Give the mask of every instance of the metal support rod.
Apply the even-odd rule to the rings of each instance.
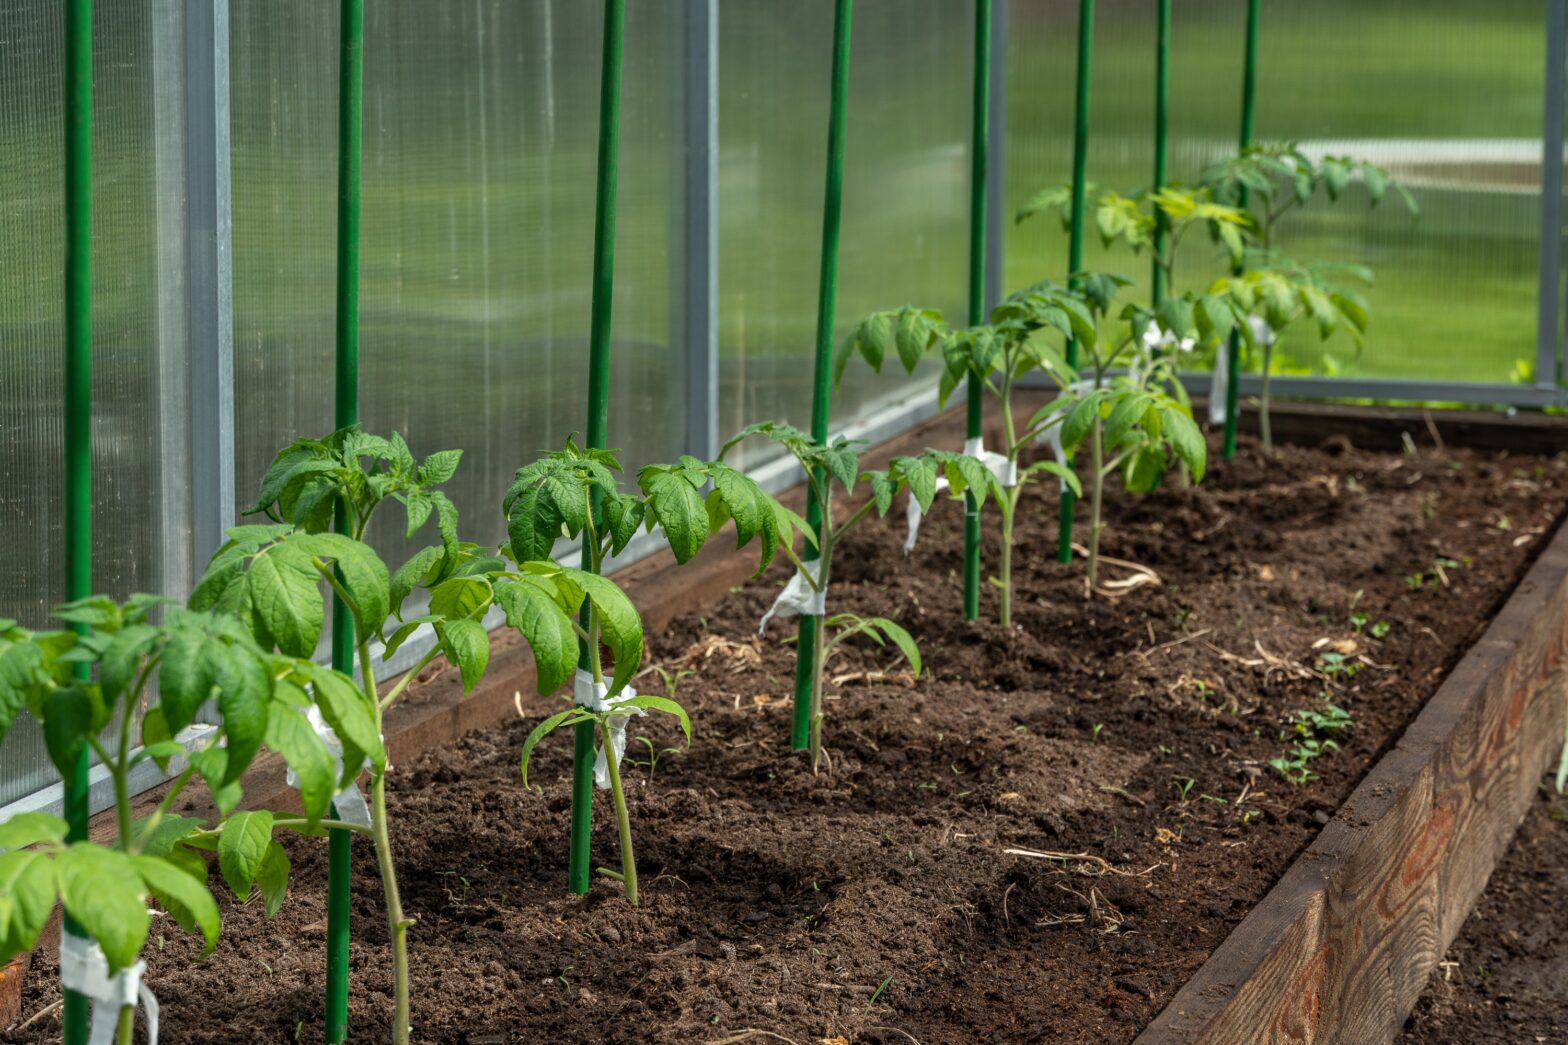
[[[1077,45],[1076,96],[1070,217],[1068,271],[1070,280],[1075,282],[1083,264],[1084,218],[1086,195],[1086,167],[1088,138],[1094,10],[1094,0],[1080,0]],[[1060,496],[1057,558],[1059,562],[1070,562],[1072,557],[1072,534],[1075,497],[1064,485]],[[1076,366],[1079,358],[1079,346],[1076,339],[1070,339],[1067,346],[1067,360],[1070,365]]]
[[[686,370],[687,422],[684,451],[707,461],[718,455],[719,435],[718,264],[718,0],[688,0],[685,16],[685,82],[684,255],[686,267],[682,305]]]
[[[1255,109],[1259,0],[1248,0],[1246,29],[1239,148],[1244,151],[1252,144]],[[1227,357],[1228,377],[1222,454],[1225,459],[1232,459],[1236,453],[1240,375],[1239,359],[1241,346],[1239,335],[1234,332],[1230,339]],[[1246,189],[1242,188],[1242,206],[1246,205]]]
[[[225,531],[233,525],[235,508],[233,344],[232,335],[232,237],[229,83],[229,13],[227,0],[188,0],[185,4],[186,212],[186,253],[188,269],[187,342],[189,346],[190,450],[193,564],[199,570],[223,542]]]
[[[1535,384],[1543,388],[1554,388],[1559,380],[1559,322],[1561,313],[1562,259],[1562,209],[1565,89],[1565,61],[1568,57],[1568,0],[1548,0],[1546,15],[1546,46],[1543,102],[1543,141],[1538,288],[1537,349]]]
[[[1165,186],[1167,176],[1168,142],[1168,106],[1169,60],[1171,25],[1171,0],[1157,0],[1156,79],[1154,109],[1154,151],[1153,188],[1157,191]],[[1165,298],[1164,271],[1159,260],[1163,257],[1167,236],[1167,220],[1163,212],[1157,210],[1151,265],[1151,305],[1157,309]]]
[[[586,446],[597,449],[606,447],[613,294],[622,54],[626,0],[605,0],[600,91],[593,269]],[[594,723],[585,721],[574,728],[572,812],[569,863],[569,889],[576,894],[588,893],[591,872],[590,853],[594,751]],[[584,569],[594,568],[593,553],[585,544],[582,559]],[[580,664],[587,668],[589,652],[585,645],[580,648]],[[599,505],[596,491],[594,509]]]
[[[363,0],[340,0],[340,50],[335,370],[335,426],[340,428],[358,422],[360,208],[363,74]],[[337,1045],[347,1038],[348,967],[350,926],[351,832],[341,829],[329,831],[329,843],[325,1041]],[[345,605],[334,598],[332,625],[332,666],[352,674],[354,659],[354,625]],[[348,523],[340,510],[337,521],[340,532]]]
[[[835,13],[818,306],[814,363],[811,433],[815,441],[827,441],[830,414],[831,364],[835,317],[845,144],[845,125],[853,0],[835,0]],[[792,747],[800,751],[809,747],[812,707],[811,695],[816,663],[820,653],[816,641],[818,617],[801,615],[791,738]],[[822,545],[824,510],[815,497],[808,495],[806,520],[811,530],[819,535],[819,549]]]
[[[990,115],[990,66],[992,35],[992,0],[975,0],[970,208],[970,241],[968,307],[968,322],[973,327],[985,320],[987,205]],[[963,605],[965,619],[977,619],[979,612],[981,514],[978,500],[972,491],[966,494]],[[970,372],[967,383],[966,438],[974,441],[982,436],[983,414],[983,386],[979,377]]]
[[[92,0],[69,0],[64,9],[64,397],[63,467],[64,471],[63,531],[66,599],[74,600],[91,594],[91,381],[92,359],[91,301],[92,19]],[[65,784],[65,815],[69,825],[68,841],[86,841],[88,828],[88,757],[85,748]],[[66,1045],[84,1045],[87,1039],[89,1000],[75,991],[64,991],[62,1038]],[[64,931],[80,936],[80,927],[67,917]],[[78,664],[77,677],[87,678],[87,664]]]
[[[987,196],[988,200],[986,244],[986,313],[1000,304],[1005,280],[1005,251],[1008,222],[1006,212],[1006,59],[1008,35],[1008,0],[992,0],[990,63],[991,69],[988,145]]]

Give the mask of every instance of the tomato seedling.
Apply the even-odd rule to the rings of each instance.
[[[951,468],[967,471],[969,487],[993,493],[1001,515],[1001,550],[997,576],[990,580],[999,593],[998,620],[1005,629],[1012,627],[1014,530],[1017,508],[1026,486],[1045,474],[1053,474],[1076,493],[1082,492],[1073,471],[1055,460],[1042,460],[1020,468],[1019,456],[1042,432],[1034,424],[1017,426],[1012,398],[1019,381],[1036,370],[1065,374],[1069,369],[1061,352],[1040,338],[1041,332],[1054,330],[1064,337],[1095,338],[1094,319],[1079,296],[1062,288],[1041,289],[1026,301],[1015,295],[992,312],[988,325],[956,330],[945,325],[941,311],[909,307],[874,313],[862,320],[842,345],[835,360],[835,381],[840,380],[851,358],[857,355],[879,373],[887,357],[895,355],[910,375],[928,352],[939,351],[943,366],[937,395],[942,407],[972,373],[998,402],[1002,414],[1003,444],[1001,454],[988,454],[981,445],[966,447],[964,459],[984,468],[952,462]]]
[[[135,998],[143,971],[137,960],[149,933],[149,897],[187,931],[202,933],[205,958],[218,939],[219,917],[201,850],[217,850],[222,875],[243,901],[259,883],[269,918],[282,902],[289,870],[288,856],[272,836],[275,827],[319,830],[331,791],[332,773],[326,749],[304,724],[301,682],[325,669],[266,652],[234,617],[188,611],[159,596],[134,595],[122,605],[99,595],[63,605],[54,614],[78,630],[32,632],[9,620],[0,621],[0,740],[24,706],[41,725],[48,755],[63,777],[69,778],[85,750],[93,753],[111,778],[117,837],[111,846],[85,841],[66,843],[66,821],[42,812],[23,813],[0,825],[0,963],[32,948],[58,902],[92,943],[63,942],[62,979],[70,989],[90,989],[75,977],[93,967],[119,980],[115,992]],[[277,743],[310,784],[303,817],[275,817],[269,813],[231,813],[241,798],[239,780],[264,743]],[[188,759],[151,816],[133,820],[130,774],[139,763],[154,759],[166,771],[175,758]],[[214,826],[169,812],[178,797],[197,774],[204,779],[223,818]],[[130,1045],[135,1005],[93,1017],[113,1027],[116,1041]],[[204,708],[212,727],[192,750],[176,739]],[[135,715],[157,692],[138,729]]]

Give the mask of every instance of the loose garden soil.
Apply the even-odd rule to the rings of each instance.
[[[1568,800],[1546,790],[1547,782],[1478,903],[1410,1019],[1403,1041],[1423,1045],[1456,1042],[1561,1042],[1568,1039],[1568,924]]]
[[[841,548],[829,607],[898,618],[919,640],[930,676],[916,684],[884,649],[858,644],[830,661],[826,733],[832,768],[815,777],[787,744],[793,621],[756,640],[756,622],[787,575],[780,565],[707,610],[650,636],[652,663],[696,672],[679,686],[697,731],[693,748],[627,770],[644,905],[633,910],[606,879],[584,899],[564,895],[569,789],[565,737],[546,742],[530,770],[542,793],[521,789],[516,762],[524,735],[553,705],[525,695],[516,722],[396,767],[391,783],[394,844],[412,931],[414,1040],[435,1043],[743,1041],[840,1042],[1127,1042],[1153,1017],[1291,862],[1415,713],[1505,599],[1568,501],[1568,456],[1546,459],[1454,450],[1401,456],[1362,452],[1338,437],[1314,449],[1287,447],[1267,466],[1251,444],[1194,490],[1169,485],[1148,498],[1109,497],[1104,553],[1154,569],[1163,583],[1085,599],[1082,563],[1055,563],[1055,496],[1034,486],[1020,511],[1017,634],[999,628],[989,593],[980,623],[960,620],[961,512],[943,502],[906,560],[901,517],[864,527]],[[192,965],[197,946],[167,923],[148,950],[149,976],[164,1006],[163,1042],[320,1042],[325,845],[303,837],[288,844],[296,875],[283,912],[266,922],[259,905],[224,904],[224,937],[213,957]],[[386,1040],[392,1008],[387,934],[371,846],[355,844],[352,1039]],[[1355,719],[1339,750],[1311,764],[1319,778],[1295,787],[1267,765],[1292,747],[1280,730],[1326,693]],[[599,795],[594,846],[600,864],[618,866],[610,804]],[[39,956],[23,1012],[35,1012],[53,999],[53,959]],[[660,747],[676,744],[671,719],[634,723]],[[52,1017],[3,1041],[47,1041],[58,1034]],[[1352,670],[1318,671],[1332,651]],[[987,532],[986,562],[996,563],[995,531]]]

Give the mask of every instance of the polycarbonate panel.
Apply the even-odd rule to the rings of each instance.
[[[1341,335],[1322,346],[1309,330],[1288,336],[1279,348],[1280,371],[1498,383],[1512,379],[1516,360],[1534,360],[1544,10],[1531,0],[1398,2],[1264,0],[1261,15],[1255,141],[1294,140],[1312,152],[1356,155],[1389,167],[1419,198],[1423,217],[1414,223],[1392,198],[1372,211],[1359,188],[1334,207],[1317,202],[1282,223],[1279,246],[1291,256],[1371,265],[1378,278],[1367,292],[1374,320],[1362,352]],[[1007,176],[1009,208],[1015,209],[1037,189],[1071,179],[1077,0],[1009,0]],[[1246,0],[1183,0],[1173,6],[1169,177],[1190,182],[1213,160],[1234,153],[1239,127]],[[1149,0],[1099,0],[1095,27],[1088,181],[1128,192],[1148,185],[1152,176],[1155,15]],[[1008,286],[1063,275],[1067,240],[1053,220],[1036,219],[1012,231],[1007,246]],[[1130,274],[1147,292],[1149,263],[1122,250],[1103,251],[1090,230],[1084,263]],[[1201,285],[1224,267],[1218,253],[1187,247],[1182,251],[1178,285]]]
[[[585,428],[602,6],[558,0],[441,4],[402,0],[367,7],[361,275],[361,408],[367,429],[407,433],[416,454],[461,447],[465,458],[451,489],[468,539],[494,543],[505,537],[499,501],[517,467]],[[337,31],[335,16],[312,4],[290,5],[299,18],[279,18],[276,2],[235,4],[235,263],[240,497],[250,497],[273,449],[292,437],[330,429],[332,413]],[[677,176],[682,163],[678,2],[631,4],[626,28],[609,435],[632,476],[642,463],[679,456],[686,401],[671,332],[681,281]],[[376,541],[395,560],[408,553],[390,520]]]
[[[170,37],[178,46],[178,6],[130,1],[100,7],[94,21],[92,500],[92,587],[116,596],[163,587],[165,577],[182,579],[184,564],[164,546],[181,547],[188,538],[183,454],[188,436],[180,389],[184,310],[168,308],[183,287],[183,186],[177,164],[183,127],[182,110],[160,106],[155,95],[155,66],[179,83],[178,52],[169,53]],[[0,617],[17,618],[30,627],[50,627],[49,611],[63,597],[63,118],[61,10],[53,0],[12,0],[0,6],[0,206],[6,236],[0,240],[0,513],[6,532],[0,547]],[[0,806],[57,780],[34,723],[20,721],[0,746]],[[165,501],[159,489],[176,487],[180,495]],[[176,158],[173,178],[160,164]]]
[[[833,0],[779,4],[765,0],[726,0],[720,11],[720,430],[723,437],[754,421],[779,418],[806,428],[810,421],[833,24]],[[973,7],[953,0],[863,0],[855,5],[849,89],[836,343],[868,312],[910,304],[941,308],[955,325],[966,322]],[[894,360],[879,377],[859,362],[850,368],[832,403],[835,428],[862,418],[912,386]],[[767,458],[758,448],[749,448],[748,467]]]

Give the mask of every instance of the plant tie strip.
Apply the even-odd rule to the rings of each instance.
[[[810,616],[825,616],[825,605],[826,589],[814,590],[806,575],[798,569],[762,618],[758,630],[759,637],[764,636],[768,622],[775,617],[784,618],[803,615]],[[818,574],[817,559],[802,560],[802,566],[812,574]]]
[[[965,456],[976,458],[994,474],[1003,487],[1017,486],[1017,461],[1010,461],[1005,455],[985,450],[982,436],[967,439],[963,452]],[[902,550],[906,557],[913,551],[924,514],[917,500],[910,495],[906,511],[908,534]],[[947,478],[938,478],[933,489],[938,493],[950,487]]]
[[[146,966],[142,960],[111,975],[105,954],[94,940],[62,931],[59,956],[59,974],[63,989],[77,992],[92,1001],[92,1014],[87,1045],[114,1045],[120,1009],[140,1003],[145,1012],[148,1045],[157,1045],[159,1037],[159,1005],[151,989],[143,982]]]
[[[614,699],[608,699],[608,683],[594,681],[591,672],[578,668],[574,675],[574,696],[577,704],[596,713],[614,712],[622,703],[637,698],[637,692],[628,684]],[[609,716],[608,723],[617,765],[622,763],[626,745],[626,726],[631,715],[645,716],[645,710],[638,708],[626,708],[622,713]],[[601,790],[610,789],[611,785],[605,752],[602,743],[596,747],[594,770],[595,786]]]
[[[1226,421],[1226,405],[1228,401],[1229,367],[1229,357],[1232,342],[1230,338],[1220,340],[1212,375],[1209,398],[1209,419],[1211,426],[1223,426]],[[1262,317],[1249,314],[1247,321],[1257,342],[1261,345],[1268,346],[1274,343],[1277,336]]]

